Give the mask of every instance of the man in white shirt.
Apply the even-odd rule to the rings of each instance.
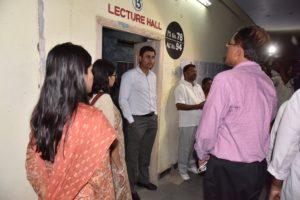
[[[178,166],[179,172],[183,180],[191,179],[186,171],[190,171],[197,174],[198,172],[196,165],[196,161],[193,155],[194,151],[195,134],[198,126],[205,100],[205,95],[200,85],[195,82],[197,75],[197,71],[195,65],[191,64],[187,64],[183,69],[184,80],[181,80],[174,92],[175,96],[175,101],[177,110],[179,110],[179,126],[180,132],[179,145]]]
[[[135,190],[135,185],[141,186],[151,190],[156,190],[157,186],[149,182],[149,173],[148,169],[150,163],[151,153],[157,130],[157,119],[156,96],[156,75],[150,70],[153,68],[156,54],[155,50],[150,46],[145,46],[140,49],[139,56],[139,66],[126,72],[122,77],[121,85],[120,87],[119,102],[123,115],[128,122],[128,127],[127,131],[128,137],[128,142],[126,152],[126,160],[129,178],[131,186],[132,194],[133,199],[139,199],[139,197]]]
[[[287,103],[280,122],[279,125],[275,141],[273,153],[271,161],[268,170],[274,177],[271,183],[271,187],[269,197],[270,200],[280,199],[283,200],[300,200],[300,148],[299,150],[300,142],[300,121],[299,123],[300,115],[300,90],[297,90]]]

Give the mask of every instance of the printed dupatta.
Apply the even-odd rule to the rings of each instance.
[[[83,187],[88,183],[96,169],[106,168],[102,164],[102,160],[109,156],[108,151],[112,143],[116,138],[116,133],[114,129],[103,115],[97,109],[87,105],[79,104],[76,114],[73,117],[67,133],[62,136],[54,162],[49,173],[48,161],[45,161],[40,158],[40,153],[35,152],[35,147],[30,141],[27,151],[26,163],[27,177],[40,199],[74,199]],[[111,189],[113,194],[113,187],[107,187],[107,189]]]

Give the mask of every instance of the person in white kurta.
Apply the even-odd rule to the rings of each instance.
[[[188,172],[189,171],[197,174],[198,172],[195,159],[193,155],[194,151],[195,135],[201,116],[205,100],[205,95],[200,85],[195,82],[197,74],[196,66],[192,64],[188,64],[183,68],[184,80],[181,80],[178,85],[174,90],[175,100],[176,107],[179,113],[179,126],[180,134],[178,150],[178,165],[179,173],[184,181],[190,179]]]
[[[280,123],[278,129],[275,143],[273,152],[273,156],[269,166],[268,170],[274,177],[273,182],[272,180],[269,199],[272,200],[278,199],[285,200],[300,200],[300,90],[297,90],[287,103],[286,108],[284,112]]]

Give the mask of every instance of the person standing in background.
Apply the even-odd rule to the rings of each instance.
[[[202,81],[202,86],[201,84],[204,94],[205,94],[205,98],[207,98],[209,92],[213,81],[213,79],[209,77],[205,77]]]
[[[94,62],[93,67],[93,73],[94,77],[92,90],[93,96],[91,100],[91,104],[103,112],[106,117],[118,133],[117,138],[114,142],[111,149],[111,162],[115,192],[116,200],[130,200],[131,196],[130,187],[127,173],[127,169],[125,159],[124,136],[122,128],[122,118],[120,113],[118,109],[114,104],[110,95],[110,88],[113,87],[117,77],[116,72],[115,66],[109,60],[99,59]]]
[[[283,59],[284,58],[278,58],[280,59],[276,60],[273,66],[273,70],[271,72],[272,78],[271,78],[276,89],[278,101],[277,109],[279,109],[279,108],[283,102],[287,101],[292,96],[294,92],[292,74],[293,70],[291,61]]]
[[[300,87],[300,62],[299,58],[298,60],[296,59],[293,63],[293,76],[294,74],[293,81],[294,91],[297,91]]]
[[[253,199],[258,199],[261,192],[264,186],[267,166],[266,157],[269,145],[269,133],[270,125],[276,114],[277,101],[276,96],[276,91],[270,78],[263,72],[259,63],[263,58],[263,53],[269,41],[269,36],[265,30],[257,26],[248,26],[241,29],[235,33],[227,44],[227,51],[225,63],[234,68],[220,73],[214,78],[213,83],[204,107],[201,120],[197,130],[195,149],[200,160],[200,165],[208,160],[206,172],[204,178],[204,191],[205,199],[214,200]]]
[[[198,171],[195,158],[194,153],[195,134],[198,126],[205,100],[205,95],[200,85],[195,82],[197,75],[196,65],[191,64],[187,64],[183,69],[184,80],[181,80],[174,92],[175,98],[176,107],[179,112],[179,127],[180,133],[178,153],[178,165],[179,173],[183,180],[189,180],[190,178],[188,174],[188,171],[198,174]]]
[[[156,75],[151,70],[154,65],[156,53],[154,49],[150,46],[145,46],[140,49],[139,56],[139,65],[123,74],[121,82],[119,98],[119,104],[124,116],[128,122],[128,128],[127,132],[128,136],[128,141],[126,153],[126,160],[132,195],[133,200],[140,199],[135,189],[135,184],[150,190],[156,190],[157,186],[149,182],[149,168],[152,148],[155,140],[157,129],[157,110],[156,103],[157,99],[156,94]]]

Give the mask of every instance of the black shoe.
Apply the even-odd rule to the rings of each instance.
[[[137,192],[133,192],[131,193],[132,195],[132,200],[140,200],[140,198]]]
[[[141,187],[143,187],[149,190],[157,190],[157,186],[151,183],[150,182],[145,184],[145,183],[138,182],[137,185]]]

